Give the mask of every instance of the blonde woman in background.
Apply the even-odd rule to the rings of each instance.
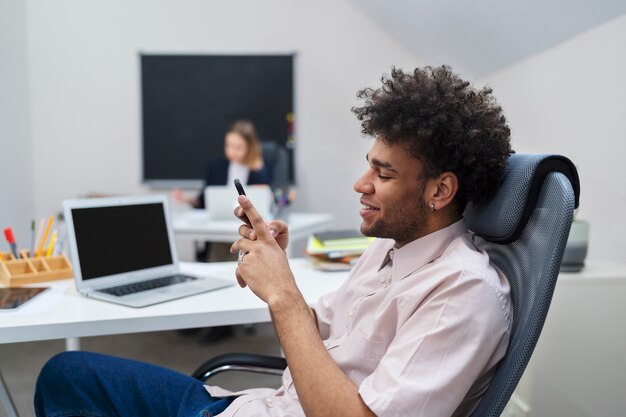
[[[224,156],[210,162],[206,171],[204,186],[196,197],[188,197],[180,190],[176,189],[173,193],[175,199],[179,202],[187,203],[196,208],[205,208],[204,191],[205,186],[232,184],[235,178],[239,178],[243,184],[252,185],[271,184],[271,175],[270,171],[263,161],[260,141],[253,123],[247,120],[238,120],[232,124],[226,133],[224,143]]]

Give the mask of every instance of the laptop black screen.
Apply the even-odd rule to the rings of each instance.
[[[84,280],[172,264],[173,262],[163,204],[159,203],[72,209],[72,217],[81,272]]]

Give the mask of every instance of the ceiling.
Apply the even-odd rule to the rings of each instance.
[[[354,0],[354,4],[384,30],[415,54],[421,63],[438,64],[448,64],[464,75],[473,77],[482,76],[515,63],[564,41],[583,32],[626,13],[626,0],[530,0],[513,2],[505,0]]]

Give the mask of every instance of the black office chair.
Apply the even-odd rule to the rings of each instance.
[[[272,141],[264,141],[262,144],[262,152],[264,161],[270,169],[272,178],[270,186],[274,191],[282,188],[283,192],[290,184],[289,176],[290,164],[288,151],[284,146]]]
[[[509,158],[504,182],[494,197],[480,205],[468,205],[464,214],[468,228],[477,234],[479,245],[489,253],[491,260],[507,277],[510,283],[514,310],[512,331],[508,349],[497,370],[485,395],[472,415],[478,417],[493,417],[500,416],[525,370],[540,334],[550,305],[572,220],[574,208],[578,206],[580,186],[577,171],[569,159],[557,155],[514,155]],[[231,354],[220,356],[206,362],[193,373],[194,377],[204,381],[212,375],[227,370],[243,370],[258,372],[280,373],[286,365],[284,358],[273,358],[244,354]]]

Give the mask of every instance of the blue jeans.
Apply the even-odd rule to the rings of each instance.
[[[161,367],[131,360],[87,352],[65,352],[57,355],[48,361],[42,370],[37,381],[34,403],[36,415],[40,417],[80,417],[147,416],[207,417],[219,414],[233,401],[234,397],[222,398],[212,398],[204,388],[202,382],[186,375]]]

